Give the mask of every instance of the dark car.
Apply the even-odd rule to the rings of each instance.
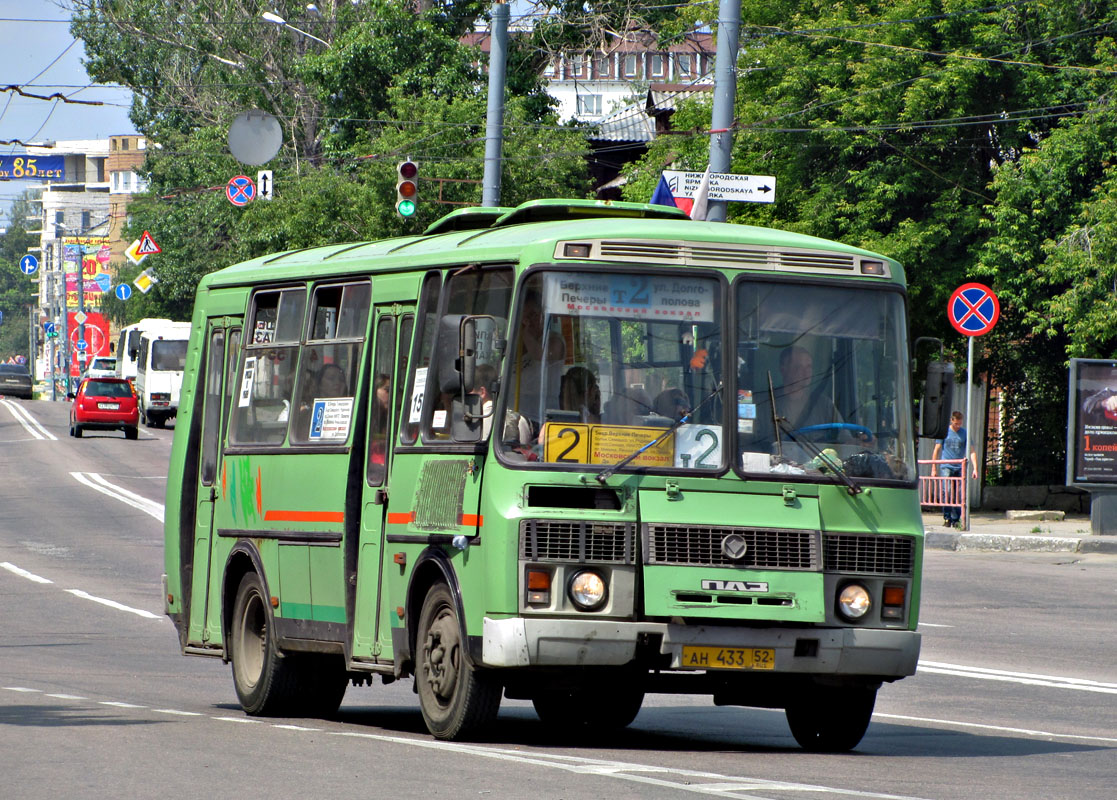
[[[81,438],[84,430],[94,429],[103,430],[123,430],[127,439],[138,439],[139,414],[136,394],[130,381],[119,378],[87,378],[82,381],[76,394],[72,395],[73,399],[70,415],[70,435]]]
[[[28,399],[32,399],[33,381],[28,366],[17,364],[0,364],[0,395],[20,397]]]

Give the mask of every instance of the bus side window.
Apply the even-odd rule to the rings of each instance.
[[[298,375],[292,401],[290,439],[292,443],[341,444],[346,441],[356,415],[353,406],[367,326],[371,293],[371,286],[366,282],[349,284],[315,286],[310,316],[310,329],[301,352]]]
[[[301,329],[306,300],[305,288],[299,287],[290,289],[262,291],[255,295],[244,348],[244,355],[240,371],[236,378],[236,393],[230,438],[232,444],[281,444],[285,441],[290,413],[292,384],[299,351],[298,333]]]
[[[373,377],[368,432],[367,482],[371,487],[383,484],[386,472],[392,391],[391,369],[395,347],[395,318],[384,315],[377,324],[374,361],[372,372]]]

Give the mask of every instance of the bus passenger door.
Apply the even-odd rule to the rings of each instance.
[[[409,305],[392,304],[375,306],[373,350],[365,459],[365,469],[359,542],[356,602],[354,620],[353,657],[371,659],[381,655],[382,647],[378,642],[382,597],[384,530],[388,494],[391,490],[392,445],[396,435],[414,320],[414,307]]]
[[[220,591],[216,591],[216,598],[211,599],[210,561],[214,536],[214,509],[219,490],[221,453],[240,345],[241,321],[228,318],[210,320],[207,328],[201,438],[195,517],[195,529],[188,640],[195,645],[220,641]]]

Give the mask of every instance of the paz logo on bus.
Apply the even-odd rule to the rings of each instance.
[[[700,587],[705,590],[720,591],[743,592],[767,592],[769,589],[769,582],[731,580],[703,580]]]
[[[990,332],[998,321],[1000,311],[998,298],[991,289],[979,283],[967,283],[957,288],[952,294],[948,302],[948,318],[952,325],[959,333],[969,336],[979,336]]]

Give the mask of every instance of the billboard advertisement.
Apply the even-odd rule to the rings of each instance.
[[[72,309],[79,309],[78,288],[78,270],[81,270],[82,289],[84,296],[84,307],[88,309],[100,307],[104,293],[108,291],[112,284],[111,275],[108,271],[108,264],[111,258],[111,249],[109,237],[93,236],[81,236],[77,237],[64,237],[63,242],[63,261],[66,283],[67,308]]]
[[[70,352],[71,356],[70,373],[71,377],[79,377],[88,363],[94,356],[110,356],[109,320],[99,313],[85,312],[84,339],[80,336],[81,328],[74,312],[69,312],[68,317],[68,332],[70,339]]]
[[[1081,487],[1117,485],[1117,360],[1071,359],[1069,372],[1067,466],[1066,478],[1067,484]]]
[[[0,180],[41,181],[55,181],[62,180],[64,176],[65,156],[35,156],[24,154],[0,155]]]

